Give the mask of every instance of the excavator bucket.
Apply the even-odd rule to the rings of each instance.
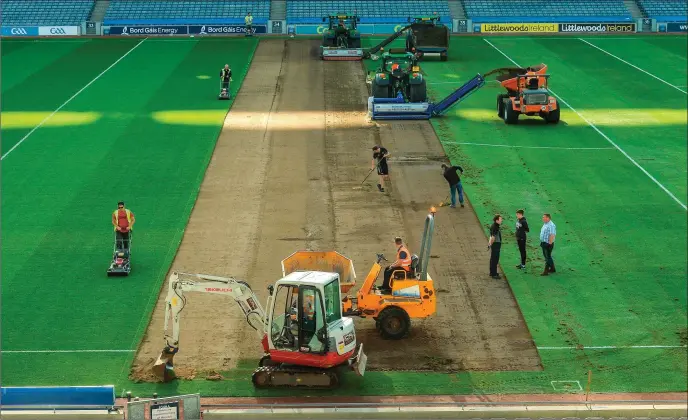
[[[340,278],[340,287],[343,294],[345,294],[355,286],[356,280],[355,272],[352,260],[342,255],[335,251],[327,251],[323,252],[317,251],[297,251],[282,261],[283,277],[295,271],[310,271],[335,272],[339,274]]]
[[[173,363],[174,353],[171,353],[165,348],[157,359],[154,365],[152,370],[155,375],[164,382],[170,382],[176,378],[173,367]]]

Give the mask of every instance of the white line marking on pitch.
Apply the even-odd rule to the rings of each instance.
[[[445,144],[468,145],[485,146],[492,147],[515,148],[538,149],[573,150],[616,150],[612,147],[568,147],[544,146],[522,146],[516,145],[494,144],[479,143],[463,142],[442,142]]]
[[[45,118],[35,127],[18,142],[0,158],[0,161],[3,160],[13,151],[20,145],[33,133],[71,101],[118,63],[133,51],[144,42],[148,38],[145,38],[137,44],[92,80],[61,105],[58,108]]]
[[[567,390],[565,385],[563,388],[557,388],[554,383],[567,384],[575,384],[579,387],[577,391],[582,391],[583,389],[579,381],[577,380],[563,380],[561,381],[551,381],[551,384],[554,390],[558,391]]]
[[[646,74],[679,91],[685,94],[688,94],[686,91],[681,89],[677,86],[672,84],[649,72],[607,51],[597,46],[582,38],[577,38],[581,41],[585,43],[626,64]]]
[[[6,354],[21,353],[128,353],[135,352],[135,350],[113,349],[108,349],[98,350],[90,349],[92,350],[85,349],[87,350],[4,350],[0,351],[0,353]]]
[[[553,346],[537,347],[538,350],[571,350],[578,349],[582,350],[591,349],[665,349],[684,348],[688,348],[688,346],[684,345],[632,345],[628,346],[584,346],[580,347],[572,346]]]
[[[562,98],[553,91],[551,89],[550,92],[594,129],[599,134],[618,150],[631,162],[637,167],[686,211],[688,207],[682,202],[662,184],[640,165],[629,155],[591,122],[576,110]],[[522,67],[498,48],[486,39],[484,37],[483,40],[515,65],[519,67]]]

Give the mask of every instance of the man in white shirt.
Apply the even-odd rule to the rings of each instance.
[[[545,261],[545,267],[542,276],[546,276],[550,273],[554,273],[556,272],[553,260],[552,255],[556,234],[556,226],[551,220],[551,215],[548,213],[544,213],[542,219],[544,223],[541,229],[540,236],[541,247]]]

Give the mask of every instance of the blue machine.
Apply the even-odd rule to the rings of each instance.
[[[437,103],[429,102],[406,102],[400,94],[395,98],[372,98],[368,105],[373,108],[369,110],[373,120],[423,120],[442,115],[483,86],[485,85],[485,80],[482,75],[478,74],[476,76],[443,99]]]

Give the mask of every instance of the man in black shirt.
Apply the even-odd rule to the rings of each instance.
[[[459,200],[461,207],[464,207],[463,201],[464,202],[462,185],[460,179],[458,172],[463,173],[463,169],[459,166],[448,166],[442,163],[443,175],[449,184],[450,188],[451,198],[451,203],[450,207],[455,209],[456,205],[456,192],[458,191],[459,196]]]
[[[516,266],[516,268],[521,269],[525,269],[526,257],[526,235],[529,231],[529,227],[526,219],[524,216],[524,210],[520,209],[516,213],[517,220],[516,225],[516,236],[518,247],[520,252],[521,260],[521,264]]]
[[[493,219],[494,222],[490,229],[490,238],[488,244],[488,250],[491,249],[490,266],[490,276],[494,279],[500,279],[497,269],[499,261],[502,238],[501,235],[500,227],[503,220],[501,215],[496,214]]]
[[[385,178],[389,179],[388,170],[387,159],[390,155],[388,151],[383,147],[377,145],[373,147],[373,157],[371,165],[371,170],[377,167],[377,171],[379,176],[380,182],[377,186],[380,192],[384,192],[384,182]]]
[[[228,92],[229,88],[229,84],[231,79],[232,73],[232,72],[228,64],[226,64],[222,70],[221,68],[221,72],[220,74],[222,85],[222,89],[226,89]]]

